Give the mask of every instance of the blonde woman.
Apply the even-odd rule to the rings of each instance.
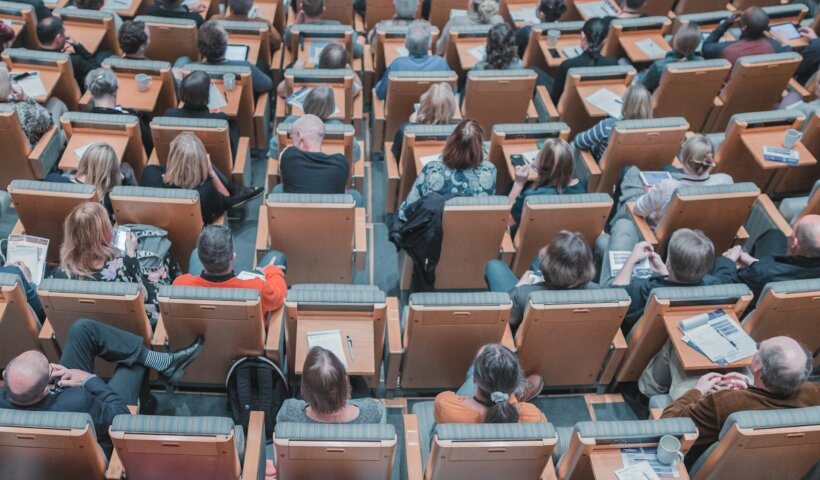
[[[455,97],[451,86],[447,83],[443,82],[431,85],[429,89],[420,96],[419,110],[411,115],[408,123],[402,124],[395,134],[393,144],[391,151],[398,162],[402,150],[404,133],[407,126],[411,124],[438,125],[445,125],[453,123],[456,110],[456,106]]]
[[[592,152],[595,160],[599,162],[608,144],[612,129],[619,120],[643,120],[652,118],[652,107],[651,96],[648,90],[639,83],[633,83],[627,90],[623,97],[622,118],[609,117],[602,120],[592,128],[578,134],[573,141],[574,146],[579,149]]]
[[[128,234],[125,251],[118,250],[114,245],[114,236],[112,226],[105,208],[99,203],[86,202],[75,207],[64,222],[64,238],[60,250],[60,265],[52,273],[52,278],[75,279],[90,281],[125,282],[141,284],[147,313],[151,322],[155,324],[158,314],[155,286],[140,273],[139,263],[136,257],[137,238],[132,234]]]
[[[447,49],[449,33],[452,26],[486,25],[488,24],[493,25],[503,23],[504,19],[499,14],[499,2],[495,0],[468,0],[467,7],[467,15],[457,16],[450,19],[445,26],[436,44],[436,55],[444,55]]]

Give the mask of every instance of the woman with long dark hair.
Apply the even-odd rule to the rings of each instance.
[[[488,33],[486,48],[486,55],[485,59],[478,62],[473,68],[475,70],[507,70],[524,68],[523,63],[518,56],[513,31],[505,22],[492,26]]]
[[[579,56],[563,61],[559,67],[551,93],[552,100],[557,105],[564,89],[566,79],[569,69],[579,67],[602,66],[610,66],[617,65],[617,59],[612,57],[602,56],[601,52],[608,34],[609,26],[609,21],[601,18],[590,18],[584,25],[581,32],[581,46],[583,51]]]

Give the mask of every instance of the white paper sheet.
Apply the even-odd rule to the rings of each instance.
[[[481,61],[485,59],[486,55],[486,45],[478,45],[468,50],[468,52],[478,60]]]
[[[88,149],[89,148],[97,142],[94,142],[90,143],[75,149],[74,154],[78,160],[81,160],[83,155]]]
[[[208,108],[210,111],[219,110],[229,105],[224,95],[219,88],[212,83],[210,86],[209,93]]]
[[[44,277],[45,265],[49,241],[48,239],[29,235],[18,235],[14,234],[8,236],[7,253],[7,263],[20,262],[24,263],[30,271],[32,279],[32,283],[39,285]]]
[[[419,162],[424,166],[430,162],[433,161],[441,159],[439,154],[433,154],[435,155],[430,155],[421,157],[419,158]]]
[[[670,477],[679,477],[678,469],[670,465],[661,464],[657,459],[657,447],[640,447],[638,448],[621,448],[621,458],[624,466],[627,467],[640,463],[648,463],[653,472],[656,476]],[[644,477],[640,480],[646,480]]]
[[[597,108],[603,111],[614,118],[620,119],[622,115],[622,98],[607,88],[602,88],[585,98],[585,101]]]
[[[16,82],[30,98],[44,97],[47,93],[45,87],[40,77],[39,72],[34,72],[30,75],[17,81]],[[14,72],[18,74],[23,72]]]
[[[259,279],[263,280],[265,279],[264,275],[257,273],[246,271],[242,271],[235,277],[241,280],[248,280]]]
[[[104,5],[102,9],[107,11],[120,10],[127,10],[132,6],[133,0],[106,0]]]
[[[534,8],[528,7],[510,11],[510,16],[514,22],[525,22],[538,23],[539,20],[537,16]]]
[[[540,151],[541,150],[536,150],[538,149],[526,152],[524,152],[521,154],[527,164],[531,164],[534,163],[537,158]]]
[[[452,18],[463,16],[467,16],[467,10],[465,9],[451,9],[450,12],[449,19],[454,19]]]
[[[611,277],[617,276],[623,268],[624,264],[631,254],[631,251],[609,251],[609,257]],[[643,278],[651,276],[652,272],[648,258],[646,258],[634,266],[631,277],[634,278]]]
[[[568,59],[577,57],[583,53],[583,49],[579,46],[568,46],[561,49],[563,53]]]
[[[720,309],[711,312],[694,316],[680,322],[679,328],[684,334],[683,341],[702,353],[711,361],[721,365],[731,363],[753,355],[757,350],[757,344],[739,325],[739,324],[722,310]]]
[[[395,49],[397,53],[399,53],[400,56],[408,56],[409,54],[409,52],[407,48],[403,46],[396,46]]]
[[[646,38],[635,42],[635,46],[637,47],[644,53],[649,57],[654,59],[663,57],[666,55],[666,51],[650,38]]]
[[[658,476],[654,471],[649,463],[645,461],[642,461],[620,469],[614,472],[619,480],[659,480]]]
[[[307,336],[308,348],[321,347],[331,351],[347,369],[348,366],[344,349],[340,330],[328,330],[324,331],[307,332]]]
[[[586,18],[602,18],[617,15],[617,10],[608,2],[602,1],[600,2],[595,2],[576,4],[577,7]]]

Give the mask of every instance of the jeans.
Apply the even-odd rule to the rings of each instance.
[[[489,261],[485,267],[484,275],[488,288],[491,292],[508,292],[516,286],[518,279],[507,265],[504,262],[494,259]]]
[[[602,234],[596,241],[595,249],[597,258],[596,261],[600,260],[601,268],[600,282],[601,286],[608,286],[613,278],[610,267],[609,256],[609,251],[631,251],[634,247],[641,239],[640,234],[634,222],[630,219],[621,219],[616,221],[612,227],[611,234]]]
[[[267,252],[258,263],[257,267],[265,266],[269,264],[271,260],[275,257],[275,265],[283,267],[286,269],[287,265],[286,256],[282,252],[273,250]],[[195,276],[203,274],[204,268],[198,256],[197,249],[194,249],[189,259],[189,266],[188,273]]]

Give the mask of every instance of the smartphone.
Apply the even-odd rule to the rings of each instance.
[[[513,154],[510,158],[512,165],[517,167],[526,165],[526,161],[523,155],[519,154]]]
[[[115,229],[115,244],[116,248],[124,252],[126,248],[126,244],[128,233],[130,233],[130,229],[124,226],[120,226]]]
[[[560,58],[560,54],[556,48],[549,48],[548,50],[550,55],[554,58]]]

